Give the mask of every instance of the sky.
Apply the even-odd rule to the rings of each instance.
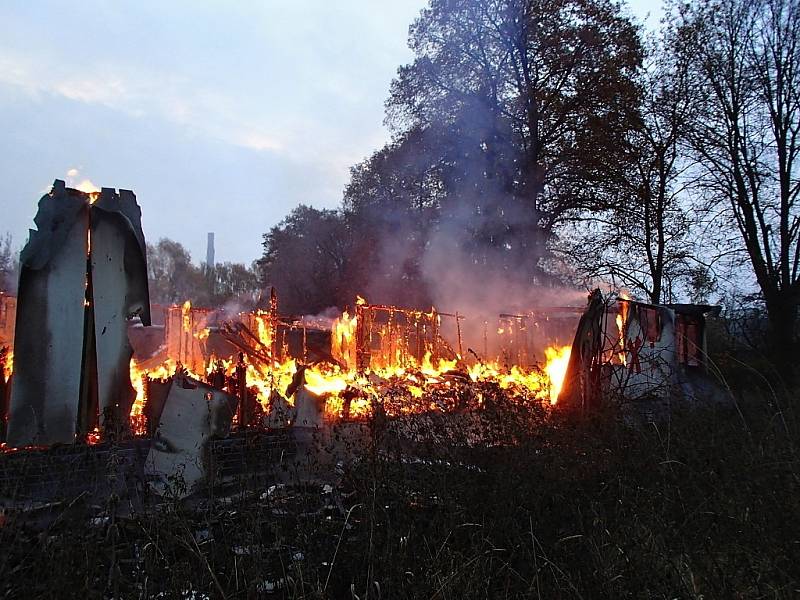
[[[216,232],[216,260],[249,263],[261,255],[262,235],[300,203],[331,209],[339,206],[351,167],[391,139],[383,123],[383,106],[397,68],[413,59],[406,43],[409,26],[427,2],[423,0],[271,0],[229,2],[197,0],[80,0],[3,0],[0,7],[0,234],[10,233],[17,249],[25,243],[39,199],[57,177],[73,187],[105,187],[133,189],[142,208],[144,233],[151,243],[165,236],[185,244],[196,262],[204,261],[207,232]],[[630,4],[631,14],[653,26],[660,12],[656,1],[636,0]]]

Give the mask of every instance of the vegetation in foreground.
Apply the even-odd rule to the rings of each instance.
[[[193,507],[174,502],[152,513],[126,518],[89,519],[90,507],[65,504],[58,519],[42,532],[8,521],[0,531],[0,586],[5,597],[148,598],[484,598],[781,598],[796,597],[800,588],[800,491],[797,450],[798,424],[797,401],[751,391],[731,407],[691,411],[659,424],[633,424],[616,409],[583,418],[559,414],[545,421],[532,415],[529,431],[516,446],[461,449],[436,444],[410,453],[363,448],[362,459],[339,469],[337,485],[277,485],[248,496]],[[521,421],[498,414],[505,424],[521,425]]]

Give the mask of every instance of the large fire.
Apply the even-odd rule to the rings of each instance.
[[[134,431],[143,432],[143,411],[146,400],[146,378],[165,379],[182,369],[198,379],[207,380],[214,371],[223,370],[227,377],[235,376],[237,368],[245,368],[247,387],[256,392],[258,401],[266,412],[275,398],[281,398],[290,406],[294,400],[286,393],[300,368],[304,368],[304,386],[310,393],[324,398],[326,419],[334,420],[342,418],[357,419],[369,416],[378,404],[389,417],[441,408],[440,400],[460,385],[478,383],[495,385],[511,397],[521,397],[548,405],[556,404],[565,374],[570,353],[570,346],[552,346],[545,349],[542,362],[530,366],[501,364],[497,361],[465,360],[456,352],[450,358],[434,357],[435,347],[429,341],[440,339],[438,332],[442,317],[433,309],[429,312],[410,311],[393,307],[373,307],[388,313],[388,321],[379,325],[373,323],[375,334],[384,342],[365,359],[358,319],[367,319],[364,299],[358,298],[354,316],[346,312],[331,325],[331,360],[301,364],[294,358],[279,358],[276,348],[275,312],[248,313],[242,320],[249,322],[257,351],[240,362],[234,359],[219,359],[211,354],[205,362],[204,372],[194,372],[171,357],[155,367],[131,360],[130,375],[137,396],[130,416]],[[186,334],[202,341],[208,338],[209,329],[191,330],[190,307],[187,302],[181,309],[181,322]],[[401,316],[414,322],[419,336],[413,340],[404,335],[398,323]],[[389,396],[393,402],[383,402]],[[460,315],[446,315],[458,319]]]
[[[333,420],[341,418],[357,419],[369,416],[379,403],[389,417],[441,408],[439,400],[459,386],[471,383],[490,384],[506,392],[508,396],[555,405],[564,380],[570,355],[570,346],[553,345],[544,349],[543,361],[532,365],[501,364],[500,360],[464,360],[458,352],[452,358],[434,357],[434,348],[416,340],[424,352],[421,359],[416,358],[411,347],[413,343],[401,334],[394,313],[403,310],[387,307],[392,314],[387,323],[376,327],[377,334],[386,342],[377,349],[373,349],[366,367],[359,353],[359,315],[367,303],[359,297],[354,316],[345,311],[331,326],[331,360],[303,364],[294,358],[279,358],[276,348],[275,313],[261,311],[245,314],[258,356],[247,356],[240,362],[233,358],[218,358],[212,355],[198,361],[169,355],[159,362],[130,360],[130,379],[136,396],[130,415],[132,428],[138,435],[146,431],[145,408],[147,396],[147,380],[167,380],[180,370],[200,380],[210,380],[212,372],[223,371],[226,377],[234,377],[238,368],[245,370],[247,386],[266,412],[275,398],[281,398],[290,406],[295,400],[286,393],[300,368],[304,368],[304,386],[311,393],[324,398],[326,418]],[[196,327],[190,302],[178,307],[181,339],[192,339],[204,345],[211,331],[202,325]],[[433,309],[429,312],[404,311],[413,318],[420,319],[435,330],[441,323],[441,316]],[[0,367],[7,380],[13,372],[13,352],[0,352]],[[389,395],[394,402],[382,402]]]

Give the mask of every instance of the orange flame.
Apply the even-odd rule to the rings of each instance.
[[[619,343],[620,351],[618,355],[621,364],[627,365],[625,333],[625,325],[628,319],[629,305],[630,296],[624,291],[620,292],[618,304],[620,313],[619,311],[615,319],[619,334]]]
[[[390,342],[389,348],[374,356],[369,368],[358,370],[356,362],[356,334],[359,318],[345,313],[331,325],[331,353],[338,364],[318,363],[305,365],[305,386],[308,391],[325,399],[327,419],[336,419],[345,413],[354,419],[369,416],[375,402],[383,402],[388,396],[406,398],[408,402],[389,409],[386,414],[406,414],[423,410],[435,410],[441,407],[440,393],[460,381],[493,382],[512,395],[532,399],[548,405],[555,404],[562,386],[570,354],[570,346],[550,347],[545,350],[545,365],[528,368],[517,365],[508,367],[495,362],[466,365],[459,359],[434,358],[430,349],[426,349],[422,359],[416,359],[401,336],[393,335],[391,322],[383,333]],[[300,367],[292,358],[280,360],[269,354],[269,362],[246,361],[247,386],[254,390],[261,405],[267,410],[274,395],[279,394],[291,406],[294,398],[286,397],[286,391]],[[179,364],[171,357],[153,369],[131,360],[130,378],[137,395],[131,413],[131,422],[136,433],[144,433],[143,411],[146,400],[146,378],[165,379],[172,376]],[[259,312],[250,315],[250,324],[261,344],[269,349],[275,337],[274,320],[270,313]],[[205,361],[205,372],[222,366],[227,376],[233,376],[238,366],[235,360],[220,360],[212,356]],[[190,332],[192,320],[191,304],[187,301],[182,308],[183,327]],[[205,339],[210,331],[206,329],[197,334],[199,339]],[[194,377],[205,380],[205,373],[189,373]],[[359,296],[356,304],[363,306],[367,302]]]
[[[546,364],[544,370],[548,377],[550,382],[550,401],[551,405],[556,405],[566,375],[571,353],[571,346],[562,346],[561,348],[549,347],[545,349]]]
[[[5,353],[0,352],[0,368],[3,372],[7,381],[13,373],[13,361],[14,355],[13,350],[9,349]]]

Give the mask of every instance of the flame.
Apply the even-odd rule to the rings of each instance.
[[[183,303],[181,310],[182,316],[182,326],[185,332],[190,332],[192,328],[191,323],[191,302],[188,300]]]
[[[271,349],[273,339],[272,330],[272,326],[269,313],[263,311],[259,311],[255,314],[256,330],[259,341],[266,349]]]
[[[337,361],[351,369],[356,369],[356,348],[355,344],[356,340],[357,316],[350,318],[346,310],[340,318],[336,319],[332,325],[331,340],[331,354]]]
[[[156,367],[150,369],[146,369],[139,364],[133,357],[130,362],[129,371],[131,384],[135,392],[135,399],[130,412],[130,420],[132,429],[136,434],[140,435],[145,432],[145,427],[143,410],[147,399],[146,390],[146,378],[164,380],[174,375],[178,367],[178,363],[172,359],[168,359]]]
[[[450,386],[449,373],[459,373],[457,360],[433,359],[428,352],[419,364],[411,363],[409,367],[386,367],[359,373],[354,368],[323,364],[307,365],[305,371],[305,387],[312,393],[326,399],[326,415],[334,419],[341,415],[347,402],[349,417],[362,418],[371,414],[372,399],[381,398],[390,387],[404,389],[411,399],[423,399],[433,391]],[[536,398],[551,405],[555,404],[562,385],[570,353],[570,346],[546,348],[546,362],[543,368],[526,369],[516,365],[506,368],[496,363],[480,363],[468,367],[466,373],[472,382],[496,382],[502,389]],[[297,361],[289,359],[285,361],[274,361],[267,374],[253,364],[247,363],[247,385],[256,390],[259,401],[266,411],[273,393],[279,393],[290,405],[294,402],[284,394],[298,369]],[[173,359],[147,371],[133,359],[130,366],[131,381],[137,396],[131,412],[131,420],[137,433],[143,432],[144,428],[142,413],[146,399],[145,376],[155,379],[165,379],[173,375],[178,365]],[[209,362],[209,370],[220,364],[229,377],[236,370],[236,362],[231,360],[217,360],[212,358]],[[399,407],[401,413],[420,411],[418,407]],[[203,374],[190,373],[194,378],[205,379]]]
[[[629,305],[630,296],[624,291],[620,292],[618,304],[620,312],[616,316],[615,320],[619,335],[619,345],[620,349],[618,356],[621,364],[627,365],[627,360],[625,348],[626,347],[625,338],[625,325],[628,319]]]
[[[13,350],[9,349],[3,351],[0,348],[0,369],[4,373],[6,381],[10,378],[13,373],[13,361],[14,355]]]
[[[309,391],[318,396],[334,395],[338,395],[348,387],[348,383],[346,377],[334,371],[334,372],[324,374],[314,369],[308,369],[305,374],[306,381],[305,386]]]
[[[454,407],[456,387],[471,382],[495,384],[509,393],[509,397],[535,401],[545,405],[555,405],[562,386],[570,354],[570,346],[552,346],[545,350],[545,365],[529,367],[501,365],[497,362],[484,362],[470,365],[457,358],[435,357],[429,344],[419,350],[424,352],[421,359],[415,358],[408,339],[398,333],[398,325],[391,317],[388,323],[373,330],[373,334],[380,336],[381,349],[371,348],[367,367],[357,365],[358,316],[344,313],[333,323],[331,333],[331,353],[337,363],[316,363],[303,365],[306,390],[325,400],[326,419],[336,419],[346,415],[351,418],[363,418],[370,415],[376,403],[380,403],[388,416]],[[204,372],[187,374],[200,380],[207,380],[212,371],[222,369],[228,379],[235,376],[238,369],[245,368],[247,385],[266,411],[277,393],[293,406],[293,398],[287,396],[287,391],[301,365],[291,358],[279,360],[271,351],[242,364],[232,359],[219,359],[213,356],[204,359]],[[168,379],[178,368],[185,369],[174,357],[170,357],[155,368],[132,360],[130,364],[130,378],[137,395],[131,413],[132,428],[138,435],[145,432],[144,411],[147,391],[146,379]],[[263,347],[271,350],[277,323],[273,314],[261,311],[244,316]],[[191,305],[188,301],[182,305],[182,325],[189,332],[193,321]],[[440,318],[433,309],[430,313],[408,313],[421,322]],[[207,328],[196,335],[200,339],[206,339],[210,333]],[[359,296],[357,306],[366,306],[366,301]],[[478,404],[483,402],[478,391]]]
[[[89,179],[84,179],[76,185],[74,189],[87,193],[92,195],[99,194],[101,190]]]
[[[550,382],[550,401],[551,405],[556,405],[565,378],[571,353],[571,346],[562,346],[561,348],[549,347],[545,349],[546,364],[544,370],[548,377]]]

